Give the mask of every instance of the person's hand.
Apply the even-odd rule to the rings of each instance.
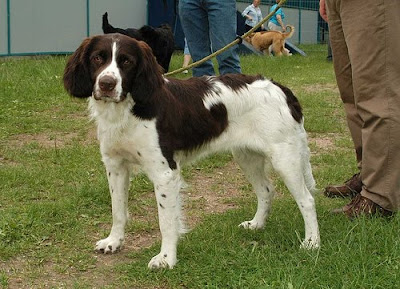
[[[247,15],[247,19],[251,21],[254,19],[249,15]]]
[[[328,22],[328,18],[326,10],[325,0],[320,0],[320,4],[319,11],[321,17],[327,22]]]
[[[282,27],[282,32],[286,32],[286,26],[284,24]]]

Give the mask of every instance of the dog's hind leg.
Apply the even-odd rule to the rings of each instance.
[[[308,184],[311,188],[310,180],[306,180],[304,171],[305,161],[307,161],[300,152],[298,147],[289,142],[287,143],[281,143],[273,148],[273,152],[271,156],[271,162],[276,172],[280,175],[288,189],[293,196],[299,208],[304,220],[305,226],[305,238],[301,245],[302,248],[312,249],[320,247],[320,238],[316,211],[314,198],[307,187]],[[294,142],[298,144],[299,140]],[[306,169],[310,169],[309,165]]]
[[[280,41],[275,41],[272,45],[272,51],[274,52],[274,56],[282,56],[282,51],[281,53],[282,45]]]
[[[252,185],[257,198],[258,205],[257,206],[257,210],[252,220],[243,222],[238,226],[248,229],[259,229],[264,227],[266,219],[269,213],[273,196],[275,192],[274,188],[269,179],[270,164],[265,162],[265,157],[258,153],[245,150],[235,150],[233,154],[236,161],[239,165],[247,178]]]
[[[152,169],[148,176],[153,181],[156,195],[159,219],[159,223],[162,239],[161,248],[160,253],[152,258],[148,265],[149,269],[168,268],[173,268],[177,261],[177,246],[180,235],[184,232],[182,221],[180,196],[179,192],[181,187],[181,178],[179,168],[173,169],[162,167],[157,167]]]

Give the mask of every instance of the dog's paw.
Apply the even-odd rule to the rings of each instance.
[[[262,229],[264,226],[264,224],[261,224],[253,220],[249,221],[246,221],[239,224],[239,227],[246,229],[253,230]]]
[[[110,253],[114,253],[120,250],[123,243],[123,239],[121,238],[117,238],[110,236],[105,239],[103,239],[97,242],[96,245],[95,250],[102,253],[106,254]]]
[[[315,239],[307,239],[303,240],[303,241],[300,246],[301,249],[310,250],[318,249],[320,246],[320,242],[318,238],[313,238]]]
[[[176,258],[169,258],[167,254],[164,254],[160,253],[152,258],[148,264],[148,268],[152,270],[154,270],[166,268],[172,269],[176,263]]]

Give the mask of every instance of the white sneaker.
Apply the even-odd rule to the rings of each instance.
[[[182,71],[183,74],[188,74],[188,70],[183,70],[185,71]]]

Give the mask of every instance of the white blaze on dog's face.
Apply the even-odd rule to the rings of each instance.
[[[113,41],[111,44],[111,56],[107,55],[106,51],[101,51],[101,53],[95,51],[92,55],[90,59],[93,65],[103,65],[104,69],[100,71],[96,78],[93,91],[93,95],[96,100],[101,100],[115,102],[119,102],[125,99],[122,88],[122,78],[120,69],[117,62],[118,46],[117,42]]]

